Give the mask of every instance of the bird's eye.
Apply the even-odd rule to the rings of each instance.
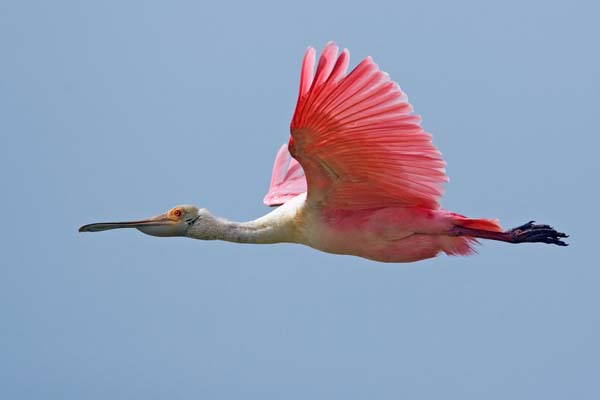
[[[173,211],[173,215],[177,217],[181,217],[182,213],[181,210],[178,209]]]

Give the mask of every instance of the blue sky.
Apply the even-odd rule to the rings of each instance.
[[[597,399],[600,393],[597,382],[600,356],[599,271],[596,258],[598,186],[598,107],[600,100],[597,5],[592,2],[371,2],[367,4],[304,2],[294,4],[170,2],[19,1],[0,4],[0,176],[3,185],[0,284],[0,397],[9,399],[233,399],[326,398]],[[441,257],[413,264],[380,264],[357,258],[329,255],[296,245],[252,246],[147,237],[133,230],[81,235],[76,228],[87,222],[154,216],[177,204],[192,203],[234,220],[252,219],[268,211],[260,202],[268,187],[273,157],[286,138],[296,97],[301,56],[308,45],[322,46],[331,39],[350,49],[353,66],[368,54],[403,87],[448,163],[449,182],[443,202],[445,208],[472,216],[499,217],[507,228],[535,218],[571,234],[570,247],[484,243],[477,256],[462,258]]]

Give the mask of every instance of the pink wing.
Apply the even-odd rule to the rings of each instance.
[[[279,150],[275,159],[272,175],[269,191],[262,201],[268,206],[275,206],[280,205],[300,194],[306,192],[307,188],[304,172],[298,161],[292,158],[287,147],[284,143]]]
[[[420,116],[412,114],[412,108],[403,92],[368,56],[350,73],[346,74],[350,54],[344,49],[338,58],[338,47],[330,42],[324,49],[314,76],[315,50],[309,47],[303,59],[298,102],[291,124],[290,153],[299,161],[305,172],[308,185],[308,201],[315,202],[326,208],[357,209],[399,205],[409,205],[438,208],[438,202],[443,190],[443,183],[448,180],[444,168],[445,164],[440,153],[431,142],[431,136],[420,127]]]

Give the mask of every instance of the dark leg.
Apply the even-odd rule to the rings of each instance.
[[[490,231],[466,228],[458,225],[453,228],[451,234],[457,236],[469,236],[478,238],[502,241],[510,243],[542,243],[553,244],[561,246],[569,245],[560,239],[569,237],[568,235],[557,231],[549,225],[542,225],[534,224],[533,220],[528,223],[504,232],[494,232]]]

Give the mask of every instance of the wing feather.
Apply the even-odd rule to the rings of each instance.
[[[268,206],[278,206],[298,195],[306,192],[307,188],[303,169],[296,159],[291,158],[287,145],[283,144],[279,150],[275,158],[270,186],[268,192],[263,199],[263,203]]]
[[[338,57],[338,47],[330,42],[323,51],[314,74],[315,51],[312,47],[308,49],[303,60],[299,96],[292,122],[289,151],[302,167],[306,176],[308,200],[327,208],[357,209],[398,205],[421,206],[438,209],[444,183],[448,180],[444,170],[445,164],[439,152],[431,142],[431,135],[422,130],[420,116],[412,114],[413,109],[402,90],[368,56],[348,74],[349,54],[345,48]]]

